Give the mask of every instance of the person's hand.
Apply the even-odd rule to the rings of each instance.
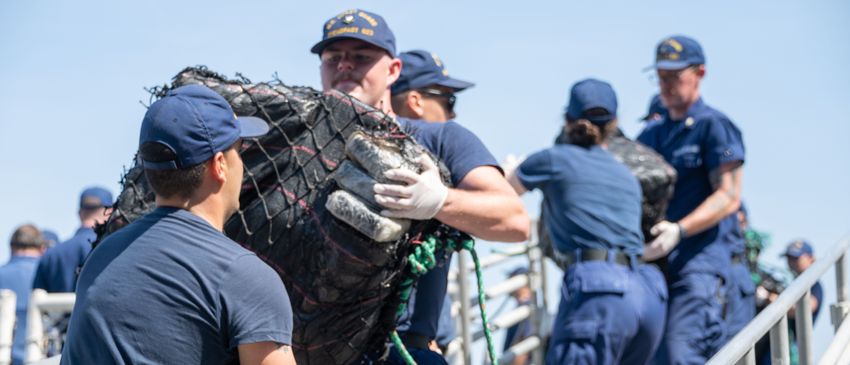
[[[423,171],[419,174],[405,169],[393,169],[386,172],[385,177],[390,180],[402,182],[406,184],[374,184],[375,201],[386,208],[380,213],[384,216],[394,218],[405,218],[419,220],[425,220],[433,218],[441,209],[448,194],[448,188],[443,183],[439,173],[439,169],[428,155],[423,155],[418,159]]]
[[[505,158],[500,164],[505,176],[510,176],[518,167],[525,159],[527,157],[524,155],[519,155],[519,156],[512,154],[508,154]]]
[[[650,232],[655,238],[649,244],[645,246],[644,251],[643,258],[648,261],[652,261],[665,256],[679,243],[683,235],[681,225],[671,222],[665,220],[658,223],[651,228]]]

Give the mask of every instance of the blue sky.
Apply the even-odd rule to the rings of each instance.
[[[728,114],[743,132],[748,154],[744,172],[744,193],[755,227],[770,232],[775,240],[765,257],[772,262],[785,243],[798,236],[810,239],[820,253],[850,231],[850,142],[850,40],[850,3],[843,1],[722,1],[710,2],[652,1],[397,2],[185,1],[118,2],[114,1],[0,1],[0,111],[0,149],[4,171],[0,192],[4,208],[0,213],[0,239],[7,240],[15,226],[27,222],[57,230],[62,238],[70,237],[77,224],[75,211],[79,192],[87,185],[103,184],[117,194],[123,168],[130,163],[137,144],[138,129],[149,97],[143,88],[165,83],[184,66],[202,64],[227,75],[239,72],[254,80],[268,80],[276,72],[286,83],[318,87],[318,58],[307,51],[320,37],[321,24],[329,17],[354,6],[382,14],[396,34],[399,50],[420,48],[439,53],[453,76],[478,83],[458,96],[458,121],[477,133],[499,159],[509,153],[527,154],[548,146],[558,128],[569,85],[592,76],[609,81],[618,93],[620,124],[629,136],[635,136],[642,126],[637,122],[657,88],[642,69],[652,63],[655,43],[672,34],[688,34],[701,42],[706,54],[708,72],[702,88],[705,101]],[[828,316],[816,323],[819,336],[828,333]],[[538,195],[524,198],[530,211],[536,215]],[[835,295],[830,279],[826,284],[827,300]],[[9,253],[0,248],[0,263]]]

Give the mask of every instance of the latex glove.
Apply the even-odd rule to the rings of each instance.
[[[665,220],[658,223],[651,228],[650,232],[655,238],[645,247],[643,257],[645,260],[650,261],[666,256],[680,241],[682,237],[682,231],[681,226],[677,223],[670,222]]]
[[[505,158],[501,163],[501,167],[506,177],[511,176],[522,162],[526,159],[526,155],[520,155],[508,154]]]
[[[443,183],[439,173],[439,169],[428,155],[423,155],[418,159],[423,171],[419,174],[405,169],[393,169],[385,172],[385,177],[390,180],[401,182],[405,184],[374,184],[375,202],[387,208],[380,213],[384,216],[394,218],[405,218],[419,220],[425,220],[433,218],[441,209],[448,194],[448,188]]]

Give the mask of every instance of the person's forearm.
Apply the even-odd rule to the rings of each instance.
[[[518,197],[512,191],[500,191],[499,193],[450,189],[443,207],[435,218],[452,227],[480,238],[491,241],[510,242],[520,242],[528,239],[530,227],[530,221],[527,213]]]
[[[678,222],[685,231],[687,236],[691,236],[698,234],[715,226],[723,219],[738,210],[740,206],[740,197],[742,173],[740,168],[736,167],[719,175],[718,188],[693,211]]]

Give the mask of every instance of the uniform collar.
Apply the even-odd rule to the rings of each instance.
[[[94,229],[89,227],[79,227],[75,233],[74,235],[76,236],[84,234],[95,234]]]
[[[20,255],[12,255],[9,259],[9,263],[15,262],[18,261],[38,261],[40,258],[40,256]]]
[[[669,115],[670,114],[665,115],[665,118],[662,123],[663,124],[671,125],[667,128],[673,128],[674,130],[678,130],[691,129],[697,124],[698,120],[696,117],[706,106],[703,100],[700,96],[689,108],[684,118],[679,120],[672,120]]]

